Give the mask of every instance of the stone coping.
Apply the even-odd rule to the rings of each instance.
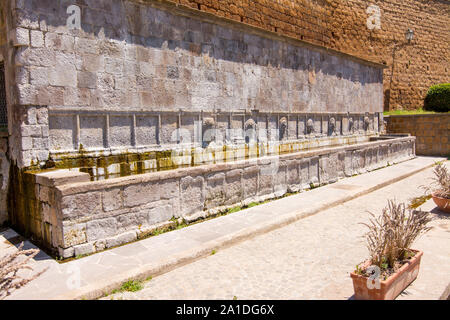
[[[228,111],[226,110],[217,109],[213,111],[205,110],[197,110],[197,111],[180,108],[176,110],[143,110],[139,109],[133,110],[127,110],[112,108],[97,108],[94,110],[84,110],[74,106],[65,106],[53,105],[48,107],[49,112],[53,115],[57,115],[78,114],[82,115],[86,114],[93,115],[118,114],[154,115],[156,116],[160,114],[192,114],[197,115],[201,114],[234,115],[249,115],[253,113],[265,115],[265,114],[272,115],[289,115],[302,116],[313,115],[332,116],[339,115],[337,116],[356,115],[372,115],[383,114],[383,112],[367,112],[363,111],[359,112],[355,111],[350,112],[316,111],[300,111],[278,110],[264,111],[257,109],[237,109]]]
[[[412,117],[410,118],[419,117],[435,117],[439,116],[450,117],[450,112],[446,112],[448,113],[435,113],[417,114],[413,114],[395,115],[385,115],[382,117],[386,118],[405,117],[405,118]]]
[[[236,161],[228,163],[200,165],[196,167],[183,168],[165,171],[146,173],[142,174],[104,180],[69,184],[56,187],[61,196],[83,193],[100,189],[107,189],[117,187],[128,186],[131,184],[137,184],[176,178],[182,177],[188,175],[198,175],[247,167],[251,164],[258,165],[266,165],[277,159],[284,161],[298,158],[319,156],[324,154],[333,153],[350,150],[356,150],[361,148],[386,144],[390,144],[398,142],[415,141],[415,137],[409,136],[385,140],[375,141],[337,147],[331,147],[321,148],[317,150],[311,150],[274,156],[266,156],[268,157]]]

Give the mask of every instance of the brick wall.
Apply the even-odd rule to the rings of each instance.
[[[389,116],[385,117],[387,124],[387,133],[408,133],[416,137],[416,154],[420,155],[435,156],[450,156],[450,114],[428,114],[424,115],[409,115]]]
[[[450,37],[450,2],[443,0],[375,0],[370,1],[360,0],[280,0],[276,1],[260,0],[172,0],[172,1],[221,16],[253,25],[275,32],[329,47],[388,65],[384,75],[385,109],[394,109],[402,107],[408,109],[423,106],[423,99],[429,87],[434,84],[450,81],[449,71],[450,41],[444,41]],[[373,3],[381,8],[381,29],[369,30],[366,25],[369,14],[365,11]],[[404,35],[408,28],[414,29],[415,36],[411,44],[407,44]]]

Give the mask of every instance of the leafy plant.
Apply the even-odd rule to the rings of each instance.
[[[429,111],[442,112],[450,112],[450,83],[445,83],[441,84],[438,84],[430,87],[425,98],[424,103],[424,109]]]
[[[388,200],[388,206],[383,209],[382,214],[378,217],[370,213],[372,217],[368,224],[362,223],[370,229],[366,234],[367,246],[370,256],[371,264],[377,266],[382,270],[390,268],[395,268],[395,264],[411,256],[410,247],[417,237],[430,229],[427,225],[431,220],[430,215],[426,212],[407,209],[404,203],[397,204],[394,200]]]
[[[143,285],[142,281],[132,280],[126,281],[128,282],[123,283],[120,289],[120,291],[122,291],[135,292],[140,290],[143,289]]]
[[[11,294],[12,290],[21,288],[31,281],[38,277],[47,270],[47,268],[35,274],[28,278],[24,278],[18,274],[19,271],[24,269],[33,270],[27,263],[32,259],[39,253],[39,249],[34,249],[22,250],[24,243],[22,242],[18,248],[18,251],[0,258],[0,300]]]

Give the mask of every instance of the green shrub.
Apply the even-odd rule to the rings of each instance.
[[[427,93],[424,103],[424,109],[429,111],[442,112],[450,112],[450,83],[445,83],[431,86]]]

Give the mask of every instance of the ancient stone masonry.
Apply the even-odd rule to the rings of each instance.
[[[315,1],[303,0],[281,0],[277,1],[259,0],[171,0],[171,1],[219,16],[249,24],[263,29],[321,45],[388,65],[384,72],[385,109],[405,108],[410,109],[423,106],[423,100],[429,87],[433,84],[450,82],[450,40],[450,28],[450,2],[446,0],[319,0]],[[374,13],[379,13],[380,28],[367,28],[367,22]],[[405,39],[405,32],[412,28],[415,36],[410,44]],[[378,10],[370,10],[370,6],[377,6]]]
[[[9,218],[12,225],[26,236],[30,236],[55,253],[65,257],[93,252],[131,241],[178,219],[188,222],[218,213],[226,207],[247,201],[259,201],[315,186],[414,157],[414,137],[391,137],[379,135],[383,130],[383,65],[330,49],[200,11],[166,1],[72,0],[15,0],[2,3],[2,13],[6,18],[2,38],[7,40],[0,49],[5,61],[8,116],[8,156],[11,161],[9,196]]]
[[[8,217],[7,206],[8,185],[9,175],[9,160],[7,156],[7,151],[8,141],[7,137],[4,132],[0,132],[0,226],[6,223]]]
[[[175,128],[188,129],[193,137],[196,129],[195,120],[201,122],[204,117],[217,117],[217,126],[241,129],[248,118],[271,127],[278,126],[278,116],[289,118],[289,135],[297,138],[296,127],[306,117],[318,123],[332,116],[342,123],[352,117],[359,122],[368,112],[375,132],[382,105],[382,71],[378,65],[299,42],[294,43],[246,29],[241,24],[220,23],[208,17],[172,8],[155,8],[156,2],[149,1],[145,5],[129,1],[104,1],[81,3],[81,30],[71,30],[66,27],[69,1],[48,1],[30,0],[13,2],[16,22],[14,48],[15,95],[13,100],[17,106],[14,111],[16,118],[21,119],[14,135],[17,139],[12,154],[21,168],[45,162],[49,157],[49,152],[97,149],[145,146],[171,143],[171,134]],[[327,128],[320,125],[320,133],[327,133]]]
[[[359,174],[413,158],[415,137],[404,137],[391,140],[384,140],[361,143],[350,146],[327,148],[317,151],[306,151],[257,159],[242,160],[224,164],[213,164],[190,168],[128,176],[114,179],[91,182],[89,174],[71,171],[53,171],[27,176],[35,181],[36,191],[32,195],[37,212],[35,216],[33,234],[44,240],[44,245],[64,258],[90,253],[119,245],[147,236],[158,228],[173,224],[177,221],[190,222],[222,213],[233,206],[259,202],[281,196],[289,192],[297,192],[317,186],[335,182],[340,178]]]
[[[3,49],[7,40],[6,33],[7,33],[6,12],[6,4],[2,2],[0,5],[0,227],[6,223],[8,219],[7,206],[8,181],[9,179],[9,160],[7,156],[8,150],[8,146],[7,117],[6,101],[7,97],[7,88],[5,76],[5,67],[7,67],[5,61],[6,53]]]

